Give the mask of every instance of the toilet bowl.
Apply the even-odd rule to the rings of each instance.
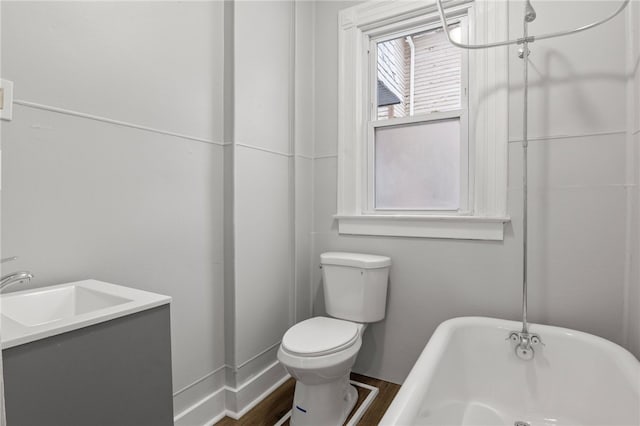
[[[320,257],[323,271],[326,312],[333,317],[320,316],[308,319],[293,326],[285,333],[278,351],[278,359],[296,382],[290,425],[295,426],[337,426],[343,424],[357,401],[357,391],[349,382],[350,373],[362,344],[362,336],[367,327],[367,323],[384,319],[389,265],[389,257],[349,253],[325,253]]]
[[[338,425],[344,421],[355,405],[357,398],[357,391],[349,382],[349,375],[361,347],[364,325],[326,317],[315,317],[297,324],[286,332],[278,353],[278,358],[293,378],[297,381],[294,398],[291,424],[300,425]]]

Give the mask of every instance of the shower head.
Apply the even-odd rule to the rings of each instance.
[[[536,13],[532,5],[530,0],[526,0],[525,11],[525,16],[524,18],[527,23],[529,23],[535,20],[536,18]]]

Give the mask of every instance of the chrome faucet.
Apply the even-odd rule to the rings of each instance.
[[[21,271],[15,272],[0,277],[0,292],[5,288],[13,284],[32,280],[33,276],[30,272],[26,271]],[[11,257],[9,258],[1,259],[0,263],[4,263],[10,261],[16,260],[18,257]]]
[[[26,281],[30,281],[34,277],[31,273],[27,271],[22,271],[13,273],[0,277],[0,291],[9,286],[13,284]]]
[[[533,359],[535,355],[534,347],[541,345],[544,346],[541,337],[535,333],[530,333],[527,329],[520,332],[514,331],[510,332],[506,340],[510,340],[514,345],[515,354],[521,359],[528,361]]]

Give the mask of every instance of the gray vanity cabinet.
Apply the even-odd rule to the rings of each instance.
[[[170,332],[170,304],[161,306],[3,350],[7,426],[168,426],[173,424],[172,386]]]

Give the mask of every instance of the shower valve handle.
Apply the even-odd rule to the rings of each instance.
[[[541,345],[545,346],[545,345],[542,341],[542,340],[539,336],[534,334],[533,336],[532,334],[530,341],[532,345]]]
[[[504,340],[510,340],[515,343],[521,342],[520,341],[520,337],[519,333],[515,332],[511,332],[507,338]]]

